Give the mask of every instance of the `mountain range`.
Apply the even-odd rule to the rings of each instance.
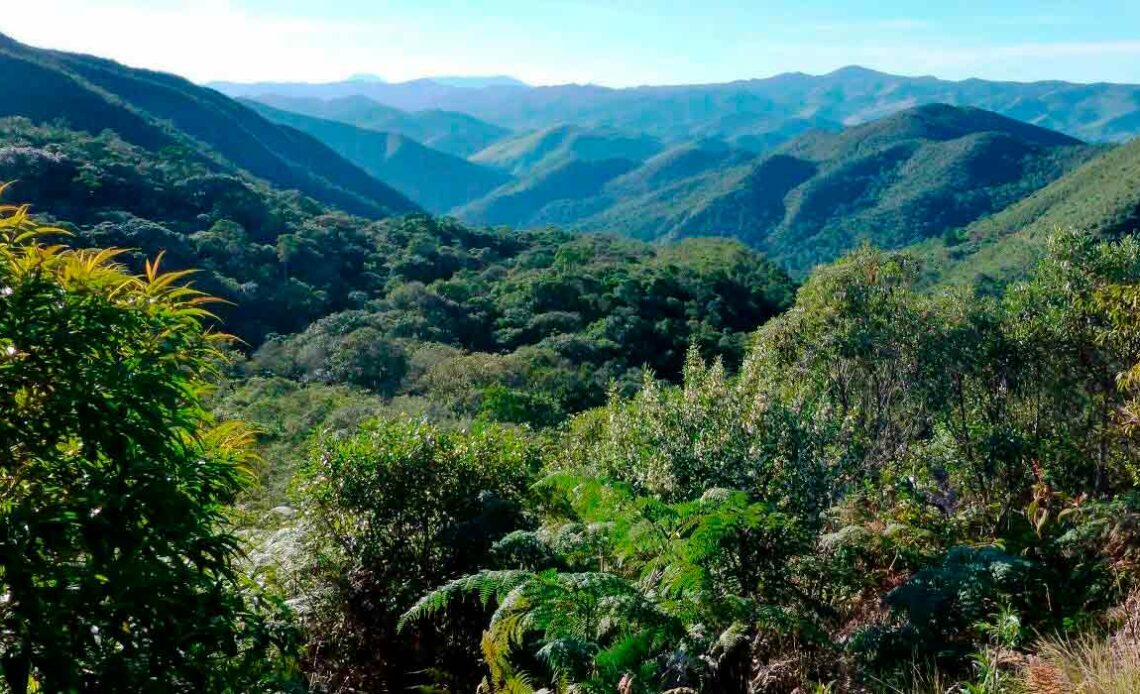
[[[1138,120],[1137,87],[1125,85],[1022,84],[895,77],[854,67],[819,77],[797,74],[723,85],[615,90],[592,86],[530,87],[492,80],[487,84],[421,81],[395,84],[363,78],[329,85],[218,85],[257,97],[234,99],[174,76],[124,66],[100,58],[32,48],[0,36],[0,73],[11,86],[0,113],[95,134],[108,129],[131,146],[154,152],[179,150],[201,170],[312,198],[323,205],[371,218],[428,210],[474,224],[527,228],[554,225],[578,231],[608,231],[655,242],[713,234],[741,239],[799,276],[864,241],[888,248],[914,247],[930,261],[932,281],[997,283],[1024,268],[1054,227],[1078,226],[1112,236],[1133,229],[1140,218],[1140,144],[1115,145]],[[13,154],[5,175],[20,179],[23,157]]]
[[[246,103],[276,122],[300,128],[434,212],[448,212],[468,223],[528,227],[555,225],[587,231],[609,231],[652,241],[714,234],[738,238],[768,253],[794,272],[803,273],[865,240],[891,249],[954,233],[1047,185],[1096,155],[1104,146],[1087,145],[1075,138],[976,108],[934,104],[911,108],[840,132],[810,130],[761,153],[710,137],[672,146],[652,136],[613,129],[564,125],[508,136],[463,159],[409,144],[377,131],[295,115],[247,99]],[[325,108],[348,120],[346,100],[365,97],[343,97]],[[390,122],[359,117],[368,110],[362,101],[353,101],[357,124]],[[314,104],[333,102],[303,101],[311,113],[319,111]]]
[[[745,146],[762,146],[810,128],[832,129],[866,122],[919,105],[937,103],[981,108],[1090,141],[1124,141],[1140,133],[1140,85],[1108,84],[1079,84],[1056,81],[1025,83],[979,80],[950,81],[929,77],[898,76],[852,66],[819,76],[796,73],[718,84],[640,87],[617,89],[593,85],[542,86],[495,85],[477,90],[428,80],[393,83],[338,82],[321,84],[283,83],[214,83],[209,85],[232,96],[258,97],[276,95],[330,98],[359,94],[403,110],[441,109],[461,112],[515,131],[536,130],[566,123],[592,128],[601,126],[642,133],[676,143],[703,137],[717,137]]]
[[[360,95],[352,95],[324,100],[311,97],[292,97],[277,95],[262,95],[256,99],[238,98],[247,105],[262,104],[280,110],[343,123],[359,127],[404,135],[432,148],[462,157],[471,155],[510,135],[511,131],[462,113],[438,110],[406,112]]]

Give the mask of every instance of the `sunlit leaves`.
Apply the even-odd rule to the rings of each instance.
[[[223,360],[220,335],[205,333],[199,321],[202,296],[151,265],[144,276],[133,276],[118,265],[119,250],[77,250],[43,243],[60,232],[34,225],[22,208],[9,208],[0,221],[0,386],[0,486],[4,492],[0,515],[0,664],[12,692],[24,692],[29,680],[51,691],[168,689],[239,690],[273,687],[275,653],[289,648],[288,632],[266,621],[262,603],[234,570],[238,541],[224,529],[224,508],[249,479],[251,433],[238,423],[215,424],[199,402],[205,381]]]

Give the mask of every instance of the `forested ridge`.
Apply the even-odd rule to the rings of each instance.
[[[460,692],[1113,694],[1140,691],[1140,274],[1138,143],[1097,145],[981,110],[930,104],[839,132],[805,132],[759,156],[712,138],[678,143],[614,129],[565,125],[514,134],[461,113],[386,110],[352,96],[333,103],[276,98],[308,113],[277,117],[342,140],[327,147],[245,105],[176,78],[82,56],[31,49],[3,39],[0,61],[66,82],[68,91],[0,98],[0,291],[0,692]],[[563,194],[630,196],[606,234],[535,224],[524,230],[429,215],[371,175],[371,151],[408,141],[388,162],[471,172],[466,156],[511,177],[481,212],[541,201],[543,222],[583,215]],[[669,229],[644,201],[665,203],[695,226]],[[415,133],[450,144],[446,160],[416,148]],[[732,220],[748,233],[730,233],[699,220]]]
[[[896,75],[858,66],[847,66],[818,76],[795,72],[718,84],[675,85],[611,88],[591,83],[531,87],[515,84],[472,89],[425,79],[398,83],[353,80],[329,83],[215,83],[211,85],[230,96],[329,100],[351,96],[364,96],[387,107],[412,112],[435,109],[461,112],[515,131],[537,130],[563,123],[589,128],[598,126],[645,133],[675,143],[698,137],[718,138],[747,147],[779,144],[808,128],[837,129],[843,123],[867,123],[918,105],[938,103],[977,107],[1089,141],[1126,141],[1138,134],[1135,114],[1140,98],[1140,87],[1128,84],[1077,84],[1054,80],[1026,83],[973,79],[953,82],[929,77]]]
[[[367,117],[373,110],[386,115],[391,109],[359,96],[326,101],[264,96],[266,102],[341,119],[339,123],[272,108],[255,100],[243,101],[272,120],[301,128],[434,212],[449,213],[468,223],[534,228],[552,224],[581,231],[603,231],[653,241],[712,235],[734,238],[760,250],[799,276],[866,241],[885,248],[901,248],[928,240],[960,241],[997,213],[1061,179],[1112,147],[1091,145],[1059,133],[976,108],[938,104],[918,106],[849,128],[805,129],[782,141],[751,149],[711,137],[673,144],[633,131],[565,124],[504,136],[464,159],[412,145],[380,130],[389,120]]]

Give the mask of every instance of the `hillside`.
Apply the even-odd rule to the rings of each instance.
[[[645,133],[677,144],[700,136],[736,140],[742,145],[770,146],[802,132],[805,118],[815,127],[860,124],[920,105],[938,103],[978,107],[1089,141],[1123,141],[1140,133],[1140,85],[1110,84],[1078,84],[1055,81],[1022,83],[973,79],[958,81],[893,75],[853,66],[823,75],[788,73],[767,78],[712,84],[614,89],[592,85],[566,85],[543,87],[495,86],[479,89],[464,89],[420,81],[397,84],[334,83],[322,85],[287,85],[277,84],[217,85],[227,93],[249,96],[297,90],[308,96],[325,98],[361,93],[386,104],[413,110],[436,108],[462,112],[516,131],[540,129],[566,123],[587,127],[604,126]]]
[[[428,211],[442,213],[481,197],[509,180],[509,176],[492,168],[482,166],[420,144],[404,135],[354,127],[342,123],[276,109],[255,101],[244,101],[247,105],[273,122],[289,126],[312,136],[377,179],[391,186]]]
[[[590,200],[599,194],[605,184],[637,167],[637,163],[627,159],[616,158],[597,160],[575,160],[543,169],[536,174],[505,185],[486,196],[454,211],[455,215],[468,223],[530,227],[564,223],[579,218],[584,211],[577,206],[580,201],[588,207],[585,213],[589,213]]]
[[[242,170],[284,189],[293,189],[350,212],[374,217],[416,210],[415,204],[365,173],[311,137],[270,122],[231,99],[176,76],[132,68],[95,57],[31,48],[0,34],[0,74],[10,87],[0,105],[0,116],[24,116],[38,122],[61,118],[77,129],[94,133],[111,129],[128,142],[153,150],[176,145],[191,150],[199,158],[231,171]]]
[[[882,248],[900,248],[959,228],[1001,209],[1044,186],[1094,155],[1096,150],[1068,137],[980,110],[930,104],[836,134],[810,134],[791,142],[781,153],[816,168],[812,176],[788,189],[775,209],[775,224],[755,226],[747,240],[783,259],[787,265],[803,272],[819,262],[832,259],[864,239]],[[717,222],[740,207],[732,196],[742,192],[771,194],[773,189],[760,169],[726,200],[719,196],[678,225],[677,234],[701,233],[706,209]]]
[[[436,109],[412,112],[405,112],[360,95],[326,99],[295,97],[271,94],[257,96],[256,101],[278,109],[348,124],[357,127],[401,134],[429,147],[458,156],[465,157],[485,148],[509,135],[511,131],[462,113],[445,111]]]
[[[711,239],[662,248],[613,236],[475,228],[418,214],[376,222],[333,211],[319,203],[241,176],[219,173],[178,149],[151,152],[108,132],[95,135],[13,117],[0,120],[0,180],[16,180],[4,198],[29,200],[40,220],[58,222],[74,233],[77,246],[129,248],[122,260],[135,268],[162,252],[169,269],[198,268],[196,286],[231,303],[213,309],[251,351],[260,347],[264,372],[285,376],[306,373],[318,381],[346,369],[378,374],[389,364],[378,350],[395,349],[406,362],[428,343],[415,368],[426,369],[433,360],[478,370],[482,352],[498,369],[464,376],[514,387],[524,368],[549,369],[550,396],[570,410],[601,401],[611,377],[637,382],[643,363],[670,377],[678,373],[688,344],[694,340],[709,354],[740,354],[749,331],[787,306],[795,287],[781,268],[738,243]],[[320,349],[333,361],[351,353],[357,366],[320,364]],[[688,323],[710,301],[719,302],[719,312]],[[628,312],[608,320],[614,301],[628,306]],[[345,377],[364,387],[379,387],[363,376]],[[606,296],[617,283],[626,286],[620,297]],[[432,372],[446,381],[445,367]],[[381,330],[383,339],[363,340]]]
[[[656,139],[638,134],[625,133],[609,128],[588,129],[563,125],[527,133],[504,139],[471,156],[471,161],[497,168],[517,176],[526,176],[554,169],[574,161],[592,162],[615,159],[623,159],[638,162],[643,161],[661,150],[661,145]]]
[[[991,216],[979,220],[969,226],[949,244],[939,241],[926,244],[915,250],[928,261],[928,281],[971,285],[994,288],[1020,278],[1044,255],[1047,238],[1058,230],[1074,230],[1088,232],[1099,238],[1112,239],[1126,234],[1140,232],[1140,138],[1128,144],[1111,149],[1026,198]]]
[[[748,152],[731,147],[720,141],[707,139],[672,147],[650,158],[634,171],[613,181],[609,187],[610,192],[631,195],[653,192],[680,180],[688,179],[714,170],[727,168],[751,159]]]
[[[121,259],[140,271],[144,260],[163,254],[163,264],[170,269],[196,268],[195,286],[228,302],[211,308],[231,332],[253,348],[269,334],[295,332],[325,313],[356,306],[360,292],[372,287],[377,278],[367,270],[375,248],[363,231],[369,220],[348,216],[292,191],[281,191],[241,173],[235,174],[197,157],[191,149],[168,147],[155,152],[132,144],[108,130],[96,135],[52,125],[35,125],[25,118],[0,119],[0,181],[14,181],[5,192],[5,200],[27,200],[39,219],[59,222],[75,234],[73,243],[82,247],[119,247],[131,250]]]
[[[635,165],[585,166],[574,156],[591,149],[566,146],[579,131],[569,126],[503,141],[478,156],[522,172],[518,180],[456,211],[458,217],[474,222],[532,226],[560,224],[583,230],[607,230],[646,240],[715,235],[734,237],[762,250],[797,273],[805,273],[818,263],[833,259],[864,240],[885,248],[899,248],[953,231],[1000,210],[1049,183],[1095,154],[1097,149],[1067,136],[978,109],[929,104],[837,133],[811,130],[767,155],[758,156],[714,139],[673,147]],[[550,163],[567,160],[576,163],[544,170]],[[542,172],[527,176],[528,167]]]
[[[519,178],[486,196],[454,211],[458,217],[472,223],[506,224],[529,227],[551,224],[581,226],[582,219],[591,219],[593,224],[636,238],[653,239],[669,221],[669,215],[657,213],[665,201],[670,201],[676,214],[683,214],[686,205],[693,204],[686,191],[697,188],[705,178],[730,171],[752,158],[750,154],[713,139],[673,147],[642,162],[619,158],[592,160],[577,159],[565,151],[545,157],[551,164],[539,165],[537,173]],[[600,221],[629,210],[620,227]]]

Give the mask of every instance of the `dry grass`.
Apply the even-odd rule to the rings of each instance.
[[[912,664],[910,672],[905,673],[890,680],[877,680],[873,681],[872,691],[876,694],[945,694],[951,690],[951,683],[936,667],[924,666],[916,662]]]
[[[1028,694],[1137,694],[1140,690],[1140,641],[1130,638],[1112,638],[1108,639],[1085,636],[1071,640],[1065,639],[1046,640],[1039,645],[1039,656],[1026,668],[1023,685]]]
[[[1024,676],[1023,686],[1027,694],[1068,694],[1075,691],[1075,686],[1058,666],[1044,661],[1039,658],[1034,658],[1028,664]]]

